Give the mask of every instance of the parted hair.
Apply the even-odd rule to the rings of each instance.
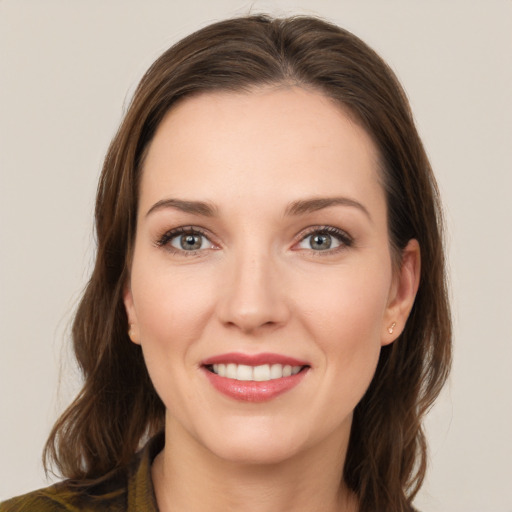
[[[343,477],[345,482],[358,496],[361,512],[412,511],[412,501],[424,478],[427,461],[427,448],[421,421],[447,378],[451,360],[451,326],[444,262],[442,213],[436,182],[415,125],[406,96],[392,70],[374,51],[353,34],[326,21],[310,17],[272,18],[262,14],[216,22],[181,40],[157,59],[142,78],[105,158],[97,192],[95,211],[97,250],[95,265],[76,313],[72,329],[73,348],[84,379],[82,390],[53,427],[44,451],[45,468],[54,467],[78,489],[100,481],[116,469],[127,464],[146,439],[164,428],[164,406],[151,384],[140,347],[130,341],[127,334],[128,324],[123,299],[135,234],[141,162],[162,119],[178,100],[210,91],[247,91],[263,85],[290,84],[315,90],[339,103],[370,135],[379,151],[379,172],[386,197],[390,244],[395,263],[400,266],[400,253],[410,239],[418,239],[421,252],[421,271],[419,291],[404,330],[395,342],[382,348],[375,376],[355,411]]]

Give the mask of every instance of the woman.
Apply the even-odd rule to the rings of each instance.
[[[83,390],[54,426],[45,450],[45,461],[56,464],[65,482],[3,503],[1,511],[43,510],[237,510],[408,511],[425,475],[426,445],[420,422],[446,380],[450,361],[450,319],[444,271],[441,214],[436,185],[402,89],[386,64],[356,36],[323,21],[304,17],[282,19],[255,16],[216,23],[189,36],[163,54],[146,73],[106,157],[96,203],[97,256],[95,268],[76,315],[73,328],[74,349],[85,378]]]

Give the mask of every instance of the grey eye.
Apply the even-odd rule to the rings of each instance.
[[[332,237],[327,234],[314,234],[309,237],[309,244],[311,249],[318,250],[326,250],[330,248],[332,244]]]
[[[178,249],[185,251],[193,251],[202,249],[206,248],[207,244],[207,239],[203,235],[196,233],[187,233],[179,235],[173,238],[170,245]]]
[[[298,246],[300,249],[304,249],[316,251],[325,251],[330,249],[334,249],[342,245],[343,242],[335,236],[328,233],[322,232],[316,232],[307,236],[302,239]]]

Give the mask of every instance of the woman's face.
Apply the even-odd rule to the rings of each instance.
[[[167,409],[167,429],[178,441],[192,443],[223,459],[250,462],[277,462],[325,443],[339,450],[348,440],[353,411],[372,379],[382,345],[392,342],[401,331],[416,292],[418,265],[417,247],[410,243],[402,272],[393,275],[388,236],[385,197],[379,180],[376,148],[365,131],[325,96],[296,87],[258,89],[250,93],[210,93],[184,100],[169,112],[156,132],[143,166],[136,237],[130,277],[124,295],[133,341],[141,344],[150,376]],[[387,331],[396,322],[393,335]]]

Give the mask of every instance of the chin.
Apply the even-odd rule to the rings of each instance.
[[[218,451],[217,455],[227,462],[244,465],[260,465],[264,466],[271,465],[276,465],[291,459],[300,452],[300,449],[271,442],[263,443],[246,443],[243,445],[231,445],[223,447]]]
[[[226,431],[229,435],[225,434],[219,438],[204,439],[206,448],[219,458],[236,464],[253,465],[272,465],[281,463],[294,457],[304,449],[305,442],[298,433],[294,435],[287,431],[281,432],[268,428],[253,428],[247,426],[243,428],[232,428]]]

